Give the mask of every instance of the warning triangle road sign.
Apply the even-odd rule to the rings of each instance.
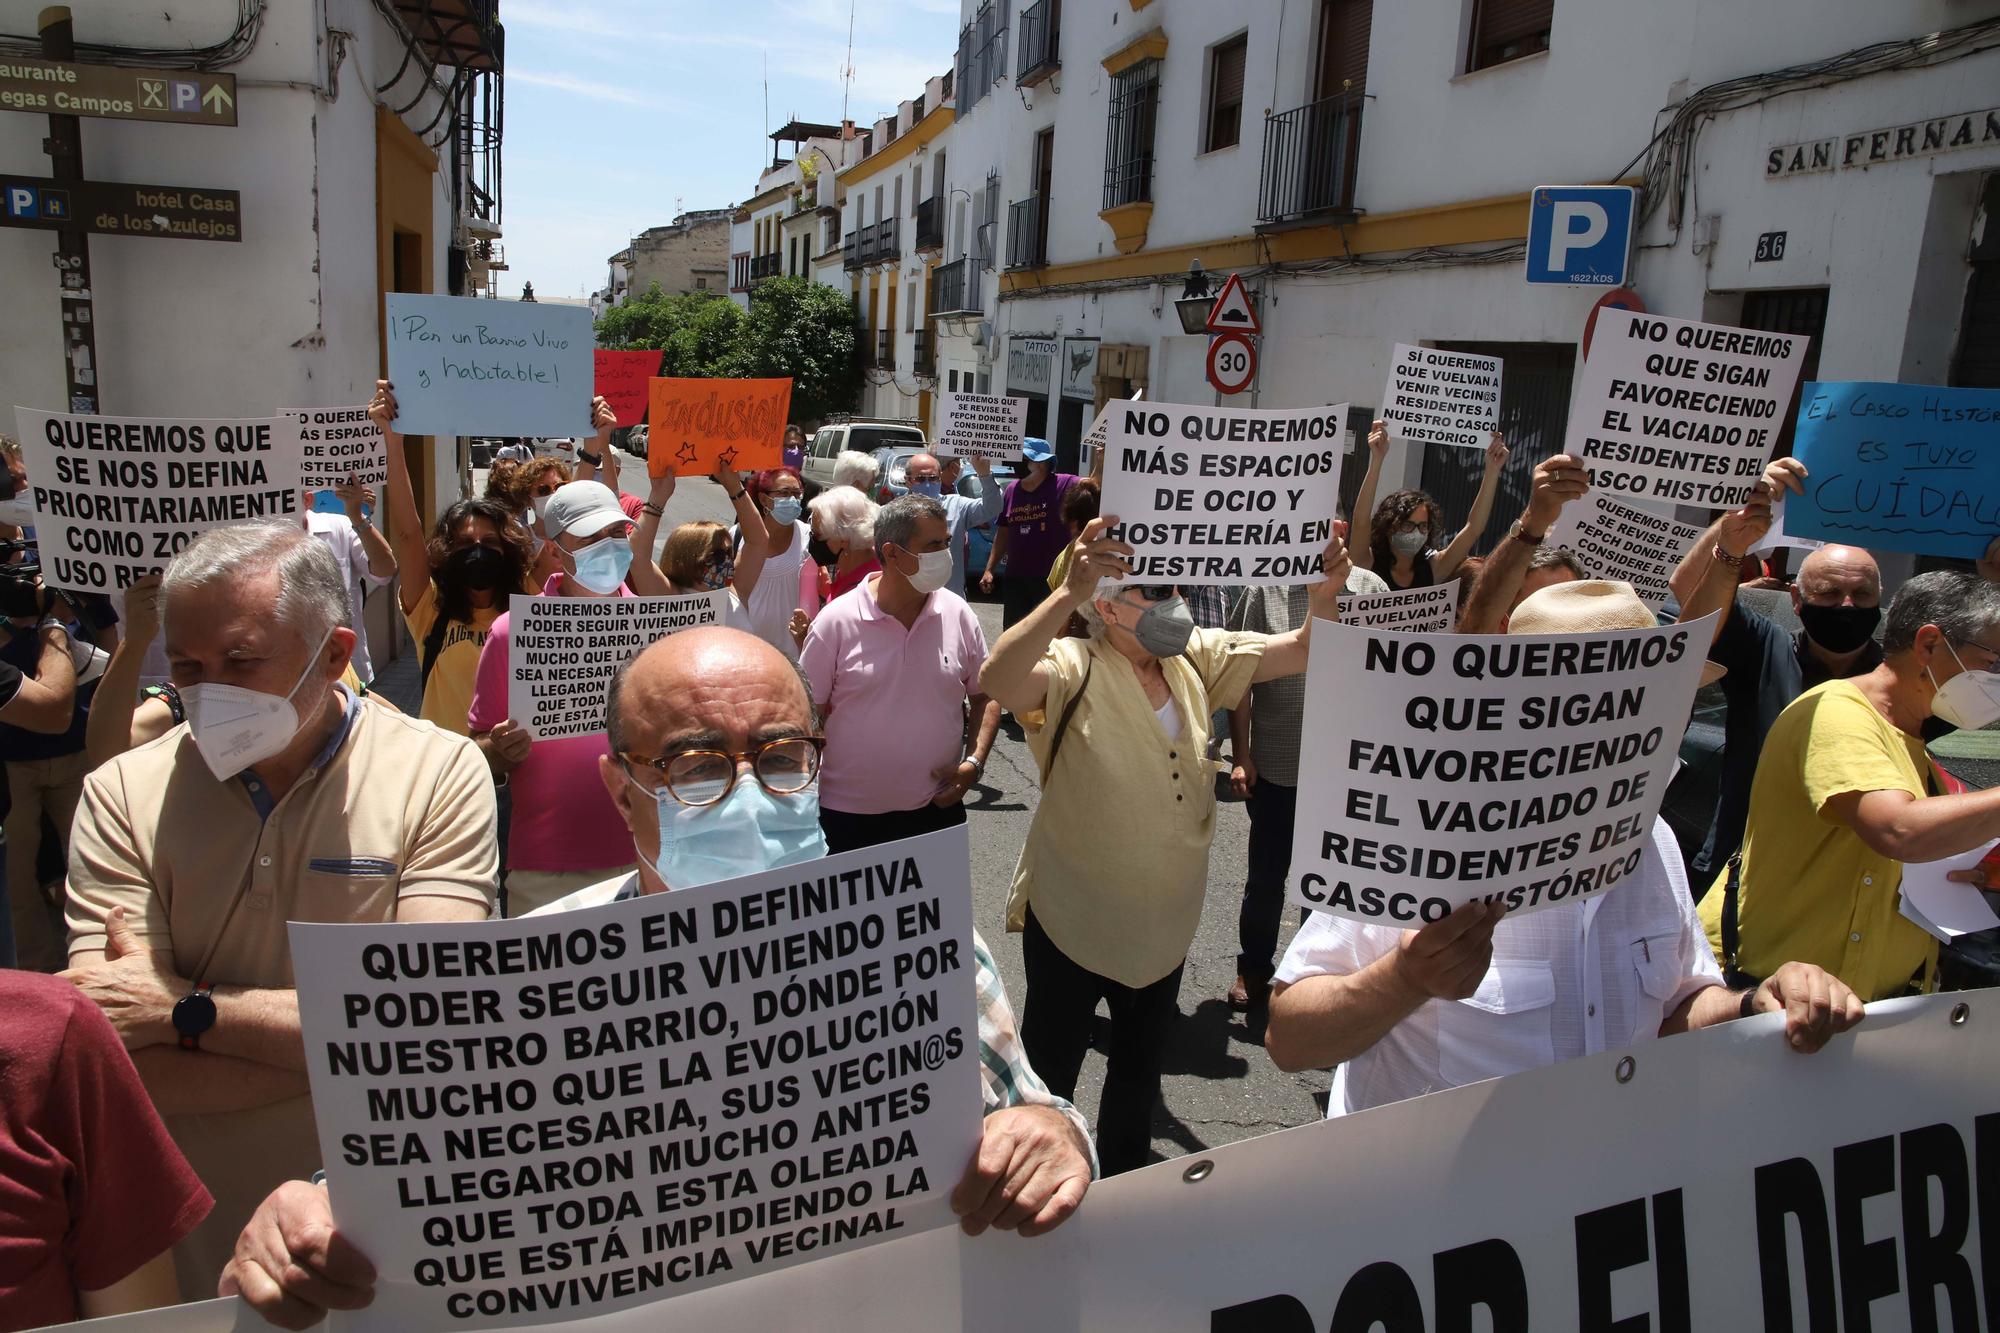
[[[1211,333],[1261,333],[1261,325],[1252,307],[1240,275],[1232,273],[1226,281],[1207,319],[1206,330]]]

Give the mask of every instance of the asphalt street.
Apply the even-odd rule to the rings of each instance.
[[[1330,1076],[1323,1071],[1291,1076],[1275,1069],[1244,1015],[1229,1010],[1224,997],[1235,975],[1237,911],[1247,857],[1248,819],[1241,804],[1223,803],[1210,856],[1209,891],[1200,928],[1184,972],[1180,998],[1181,1016],[1166,1064],[1163,1107],[1155,1114],[1155,1151],[1167,1158],[1313,1121],[1322,1115]],[[985,782],[968,795],[975,921],[997,961],[1018,1012],[1027,994],[1018,938],[1004,932],[1005,905],[1017,858],[1040,798],[1034,763],[1025,744],[1004,728],[990,757]],[[667,506],[661,538],[678,523],[706,519],[729,522],[729,506],[718,486],[706,479],[682,479]],[[1079,1105],[1094,1120],[1103,1074],[1108,1019],[1100,1011],[1093,1055],[1087,1059],[1078,1092]],[[643,460],[626,458],[620,476],[621,488],[643,496],[647,486]],[[999,603],[974,601],[990,645],[1001,630]],[[1289,913],[1282,940],[1288,940],[1297,922]]]

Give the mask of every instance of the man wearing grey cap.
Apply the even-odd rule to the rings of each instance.
[[[504,611],[494,622],[480,656],[468,719],[469,733],[485,755],[497,781],[507,783],[512,794],[508,847],[501,902],[504,915],[520,916],[581,888],[629,870],[635,858],[631,838],[597,776],[597,760],[605,745],[601,736],[592,735],[534,740],[508,712],[508,666],[512,614]],[[541,596],[611,598],[669,591],[653,562],[632,547],[634,528],[609,487],[595,481],[573,481],[555,490],[544,514],[544,524],[563,568],[543,586]]]

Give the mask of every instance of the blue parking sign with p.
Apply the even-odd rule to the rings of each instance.
[[[1532,193],[1525,276],[1528,283],[1614,287],[1626,284],[1636,213],[1636,189],[1622,186],[1537,187]]]

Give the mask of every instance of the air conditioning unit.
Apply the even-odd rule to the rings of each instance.
[[[990,322],[981,321],[977,326],[972,338],[972,342],[975,347],[985,347],[991,344],[993,330]]]

